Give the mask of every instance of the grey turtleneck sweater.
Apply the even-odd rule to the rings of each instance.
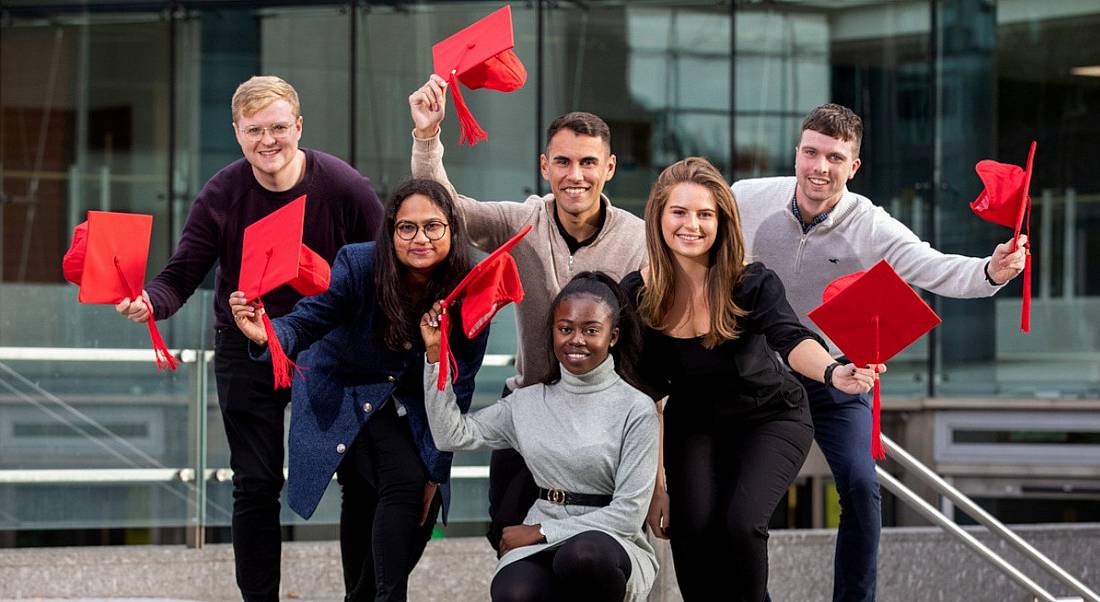
[[[632,573],[627,585],[627,600],[644,600],[652,587],[657,569],[656,558],[642,530],[654,486],[658,451],[658,421],[653,400],[621,379],[615,371],[613,359],[609,358],[587,374],[574,375],[563,368],[561,380],[553,385],[536,384],[519,389],[490,407],[468,414],[461,414],[449,384],[444,391],[437,391],[438,364],[427,364],[424,371],[425,407],[434,440],[441,450],[454,451],[461,450],[514,448],[522,454],[538,486],[585,494],[613,495],[612,503],[604,507],[557,505],[544,500],[535,501],[523,523],[540,524],[548,542],[510,550],[500,560],[496,569],[554,546],[581,532],[595,530],[608,534],[621,544],[632,560]]]

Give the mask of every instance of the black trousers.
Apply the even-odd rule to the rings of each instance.
[[[680,399],[669,402],[665,414],[664,455],[669,501],[669,531],[675,571],[685,601],[713,599],[714,592],[721,591],[725,600],[760,602],[766,599],[768,570],[767,544],[769,519],[806,458],[814,435],[805,398],[795,408],[776,402],[723,421],[700,420]]]
[[[239,330],[222,328],[217,331],[215,339],[215,373],[222,417],[230,452],[230,466],[233,471],[233,511],[231,529],[237,584],[245,601],[278,601],[281,550],[280,495],[283,487],[284,439],[284,415],[291,396],[289,389],[274,390],[271,363],[253,361],[248,355],[248,341]]]
[[[338,468],[337,476],[342,488],[340,538],[346,597],[350,601],[403,601],[407,599],[408,577],[420,558],[431,535],[442,497],[437,492],[424,525],[418,525],[422,511],[424,489],[428,476],[415,445],[407,420],[396,415],[395,404],[391,401],[375,413],[362,429]]]
[[[491,599],[495,602],[547,602],[560,600],[602,602],[622,602],[632,570],[630,559],[623,547],[614,539],[605,533],[593,530],[575,535],[554,548],[543,551],[505,566],[494,578],[491,585]]]
[[[538,488],[522,456],[513,449],[492,450],[490,462],[488,496],[490,525],[486,536],[493,548],[499,552],[499,544],[504,527],[522,524],[530,507],[535,503],[538,495]],[[501,398],[511,395],[511,390],[506,385],[501,392]]]

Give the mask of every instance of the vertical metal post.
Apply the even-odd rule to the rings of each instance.
[[[1075,296],[1076,262],[1075,258],[1076,252],[1076,191],[1072,188],[1067,188],[1065,195],[1063,245],[1063,296],[1067,301]]]
[[[357,114],[358,110],[357,103],[357,49],[358,27],[357,17],[358,2],[353,0],[348,7],[350,31],[349,38],[349,117],[349,138],[348,163],[356,168],[357,152]]]
[[[189,350],[183,354],[186,361],[193,354],[191,381],[192,425],[192,440],[194,447],[193,464],[195,468],[195,477],[192,493],[193,514],[186,535],[186,545],[191,548],[202,548],[205,544],[205,536],[207,499],[207,436],[208,376],[209,365],[205,349]]]
[[[1043,189],[1041,196],[1040,241],[1052,241],[1053,225],[1053,210],[1054,198],[1051,189]],[[1046,300],[1050,299],[1052,282],[1052,253],[1044,252],[1039,255],[1039,273],[1040,277],[1039,290],[1039,298]]]
[[[543,25],[544,11],[544,0],[539,0],[535,3],[536,15],[536,108],[535,165],[533,190],[538,194],[542,195],[542,182],[539,156],[542,154],[544,148],[542,138],[544,114],[544,29]]]
[[[175,206],[176,202],[175,185],[176,155],[177,99],[177,9],[177,1],[169,1],[168,14],[168,128],[167,185],[166,191],[167,199],[166,215],[167,227],[165,258],[171,257],[174,247],[174,235],[176,231]]]
[[[929,141],[929,180],[925,229],[925,239],[935,246],[937,242],[936,210],[941,182],[939,145],[941,138],[939,115],[939,96],[941,92],[939,77],[939,51],[940,7],[939,0],[931,0],[928,45],[928,74],[927,83],[929,99],[929,116],[932,134]],[[939,342],[939,333],[936,328],[928,333],[926,395],[930,398],[935,396],[936,392],[935,382]],[[939,312],[941,304],[939,296],[932,296],[931,303],[933,309]]]
[[[729,157],[730,164],[728,174],[729,181],[734,181],[737,177],[737,157],[736,121],[737,115],[736,92],[736,62],[737,54],[736,13],[736,0],[732,0],[729,4],[729,26],[730,30],[729,69]]]

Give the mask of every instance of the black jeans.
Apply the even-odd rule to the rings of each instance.
[[[583,532],[568,539],[560,545],[511,563],[500,570],[491,582],[491,599],[495,602],[547,602],[560,600],[602,602],[621,602],[624,598],[627,582],[632,572],[631,561],[623,547],[614,539],[605,533],[593,530]]]
[[[340,538],[346,595],[345,601],[403,601],[407,599],[408,576],[420,558],[431,535],[442,497],[437,492],[423,526],[418,524],[422,513],[424,489],[428,476],[415,445],[407,419],[398,416],[392,400],[373,415],[362,429],[338,468],[337,475],[342,491]]]
[[[670,401],[665,412],[664,454],[669,501],[669,528],[673,562],[684,601],[713,599],[714,592],[723,592],[723,600],[758,602],[766,599],[768,568],[767,547],[769,519],[805,460],[812,441],[813,429],[805,401],[793,408],[776,402],[739,415],[733,420],[699,422],[683,399]]]
[[[230,453],[230,466],[233,471],[233,513],[231,527],[237,584],[245,601],[278,601],[281,550],[280,497],[284,482],[284,416],[290,397],[290,389],[274,390],[271,363],[253,361],[248,354],[248,339],[236,329],[224,328],[217,331],[215,339],[215,372],[220,406]]]

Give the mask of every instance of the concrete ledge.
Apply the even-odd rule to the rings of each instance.
[[[13,549],[0,550],[0,598],[166,598],[212,601],[239,599],[234,580],[232,549],[227,545],[211,545],[199,551],[176,546],[137,546]],[[934,528],[884,529],[881,546],[878,597],[883,600],[1032,600],[1024,591],[975,554]],[[459,602],[488,599],[488,587],[496,558],[483,538],[453,538],[431,541],[410,582],[410,599],[414,602]],[[832,584],[832,554],[836,532],[829,530],[776,531],[770,540],[771,592],[776,601],[830,600]],[[340,600],[344,596],[337,542],[297,543],[284,544],[282,594],[285,599]],[[1026,526],[1018,529],[1019,534],[1091,587],[1100,588],[1100,524]],[[659,542],[658,551],[663,567],[651,601],[659,602],[679,601],[667,544]],[[1036,567],[1002,545],[993,548],[1057,596],[1070,593]]]

